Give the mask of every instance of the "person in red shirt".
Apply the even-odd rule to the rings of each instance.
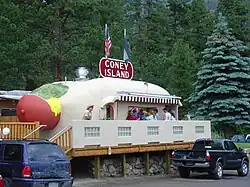
[[[135,116],[133,113],[133,111],[129,110],[128,115],[126,119],[127,120],[137,120],[136,114]]]

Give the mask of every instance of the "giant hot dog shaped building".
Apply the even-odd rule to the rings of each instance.
[[[40,124],[47,125],[43,130],[43,132],[52,136],[70,124],[70,120],[81,120],[88,105],[94,105],[94,108],[92,116],[92,120],[104,120],[107,112],[107,105],[111,106],[113,115],[112,119],[117,120],[125,120],[127,115],[128,110],[130,106],[154,107],[158,108],[159,112],[167,105],[172,106],[178,113],[178,106],[181,105],[180,98],[170,94],[164,89],[156,85],[139,81],[108,78],[96,78],[96,79],[77,81],[73,81],[57,82],[44,85],[36,89],[29,94],[22,97],[17,106],[17,115],[20,121],[29,122],[39,121]]]

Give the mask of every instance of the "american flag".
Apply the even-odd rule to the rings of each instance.
[[[109,33],[109,29],[106,23],[105,25],[105,57],[109,57],[110,55],[110,54],[112,43]]]

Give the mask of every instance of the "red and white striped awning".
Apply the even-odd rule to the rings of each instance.
[[[132,96],[120,96],[119,99],[119,101],[130,102],[134,102],[149,103],[153,103],[170,104],[178,104],[179,100],[180,99],[170,98],[172,99],[168,98],[164,98],[148,97]]]
[[[128,93],[120,92],[119,95],[119,101],[129,102],[133,102],[150,103],[167,104],[172,104],[181,105],[180,99],[181,99],[180,97],[168,95],[153,94],[137,93]]]
[[[176,96],[168,95],[154,94],[150,94],[130,92],[118,92],[118,95],[114,96],[109,96],[103,99],[102,102],[101,106],[103,107],[107,104],[116,102],[117,101],[129,102],[142,103],[162,104],[170,104],[182,106],[182,104],[180,100],[181,98]]]

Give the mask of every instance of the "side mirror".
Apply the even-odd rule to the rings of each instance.
[[[244,149],[240,147],[238,149],[240,152],[244,152]]]

